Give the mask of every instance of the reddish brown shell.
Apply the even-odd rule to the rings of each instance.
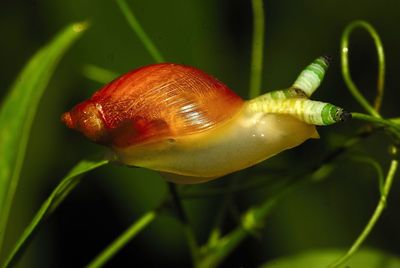
[[[144,142],[154,141],[168,137],[172,138],[207,130],[231,118],[239,111],[243,104],[243,100],[225,85],[202,71],[192,67],[177,64],[164,63],[146,66],[130,72],[116,79],[98,91],[88,100],[74,107],[71,111],[64,114],[62,120],[70,127],[82,132],[93,141],[109,144],[118,147],[125,147]]]

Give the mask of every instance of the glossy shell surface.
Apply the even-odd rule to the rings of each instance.
[[[192,67],[176,64],[163,63],[143,67],[130,72],[116,79],[98,91],[88,100],[74,107],[70,112],[63,115],[63,119],[69,127],[82,131],[88,138],[119,148],[129,147],[136,144],[141,144],[169,138],[179,137],[204,131],[212,128],[225,122],[235,116],[240,110],[243,105],[243,100],[225,85],[202,71]],[[97,127],[97,131],[91,131],[90,127],[84,131],[86,121]],[[92,116],[91,120],[84,119],[81,123],[77,123],[84,114],[87,118],[88,113]]]

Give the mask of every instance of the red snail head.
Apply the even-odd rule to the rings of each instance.
[[[68,127],[76,130],[82,133],[89,139],[95,142],[102,143],[107,143],[109,138],[107,130],[105,128],[105,124],[99,109],[94,103],[87,101],[77,105],[70,111],[62,114],[61,119]]]

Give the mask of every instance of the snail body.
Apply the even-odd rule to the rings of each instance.
[[[295,83],[304,88],[291,88],[269,93],[248,101],[243,100],[225,85],[207,74],[193,67],[168,63],[156,64],[140,68],[122,76],[113,81],[94,94],[90,99],[79,104],[70,111],[63,114],[62,119],[68,127],[78,130],[91,140],[111,147],[120,162],[128,165],[148,168],[161,172],[166,179],[179,183],[197,183],[210,180],[256,164],[282,151],[296,146],[308,139],[319,137],[314,125],[328,125],[345,119],[348,114],[341,109],[331,104],[309,100],[308,98],[321,82],[328,64],[326,58],[318,58],[301,74]]]

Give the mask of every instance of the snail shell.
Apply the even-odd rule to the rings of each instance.
[[[125,148],[131,146],[173,137],[187,135],[207,130],[230,119],[239,111],[243,104],[243,100],[225,85],[207,74],[195,68],[176,64],[162,63],[140,68],[124,75],[105,86],[90,98],[63,115],[62,119],[68,126],[81,132],[92,141],[120,148]]]
[[[224,84],[200,70],[188,66],[165,63],[143,67],[121,76],[98,91],[89,99],[77,105],[70,111],[62,114],[62,121],[69,127],[81,132],[92,141],[109,146],[114,150],[119,161],[128,165],[143,167],[159,171],[168,180],[179,183],[197,183],[210,180],[256,164],[282,151],[296,146],[311,138],[318,138],[318,134],[314,125],[327,125],[349,118],[349,114],[333,105],[307,99],[320,83],[328,64],[324,57],[320,57],[295,80],[297,84],[306,85],[306,90],[295,88],[272,92],[248,101],[244,101]]]

